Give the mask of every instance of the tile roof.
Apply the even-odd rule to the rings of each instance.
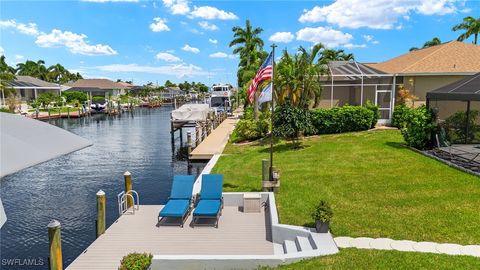
[[[480,45],[471,44],[457,41],[452,41],[435,46],[410,52],[381,63],[367,64],[371,67],[389,73],[407,74],[422,73],[473,73],[480,72]]]

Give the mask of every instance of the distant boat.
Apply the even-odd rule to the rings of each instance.
[[[96,102],[91,104],[91,106],[90,106],[93,111],[94,109],[94,112],[102,112],[106,109],[107,105],[107,103],[105,100],[102,104],[102,102]]]

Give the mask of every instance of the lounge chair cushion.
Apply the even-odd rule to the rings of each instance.
[[[200,194],[200,198],[201,200],[205,199],[210,200],[216,199],[214,200],[220,200],[222,197],[223,175],[219,174],[204,174],[206,175],[202,175],[202,184]]]
[[[173,180],[170,198],[173,199],[191,199],[192,195],[193,183],[194,185],[195,180],[193,175],[175,175]]]
[[[221,205],[221,201],[219,200],[200,200],[193,213],[194,216],[209,216],[216,217],[220,210]]]
[[[160,212],[159,215],[161,217],[183,217],[187,211],[189,207],[190,201],[188,200],[169,200],[167,203]]]

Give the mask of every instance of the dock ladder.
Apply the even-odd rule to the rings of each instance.
[[[137,192],[133,190],[126,191],[128,192],[123,191],[117,195],[117,196],[119,215],[120,216],[128,212],[128,213],[135,214],[136,209],[138,212],[139,208],[140,200],[139,196]],[[128,199],[129,197],[133,201],[133,205],[131,208],[132,211],[129,211],[128,204],[127,205]]]

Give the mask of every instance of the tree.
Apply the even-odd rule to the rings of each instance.
[[[471,16],[469,16],[464,18],[462,23],[455,25],[452,29],[453,31],[464,30],[464,34],[463,32],[457,39],[459,41],[463,41],[467,39],[472,35],[474,36],[473,44],[477,44],[478,38],[478,36],[480,32],[480,17],[476,19]]]
[[[13,112],[17,106],[18,100],[16,96],[16,92],[13,88],[9,87],[8,83],[7,82],[15,79],[15,69],[7,64],[5,60],[5,56],[3,55],[1,56],[0,57],[0,89],[2,93],[2,97],[6,99],[9,106],[8,106],[10,111]]]
[[[321,64],[328,64],[328,62],[333,61],[349,61],[354,60],[354,55],[350,53],[351,54],[347,54],[341,49],[337,50],[331,49],[325,49],[321,52],[319,62]]]
[[[166,87],[176,87],[177,85],[176,84],[171,82],[170,80],[167,80],[164,85]]]
[[[426,48],[434,46],[439,45],[442,43],[440,39],[438,37],[434,37],[432,40],[425,42],[422,48]]]
[[[42,60],[39,60],[36,62],[29,60],[28,60],[24,63],[18,63],[17,66],[17,75],[26,76],[31,76],[40,79],[44,80],[48,80],[48,71],[44,64],[46,63]]]

